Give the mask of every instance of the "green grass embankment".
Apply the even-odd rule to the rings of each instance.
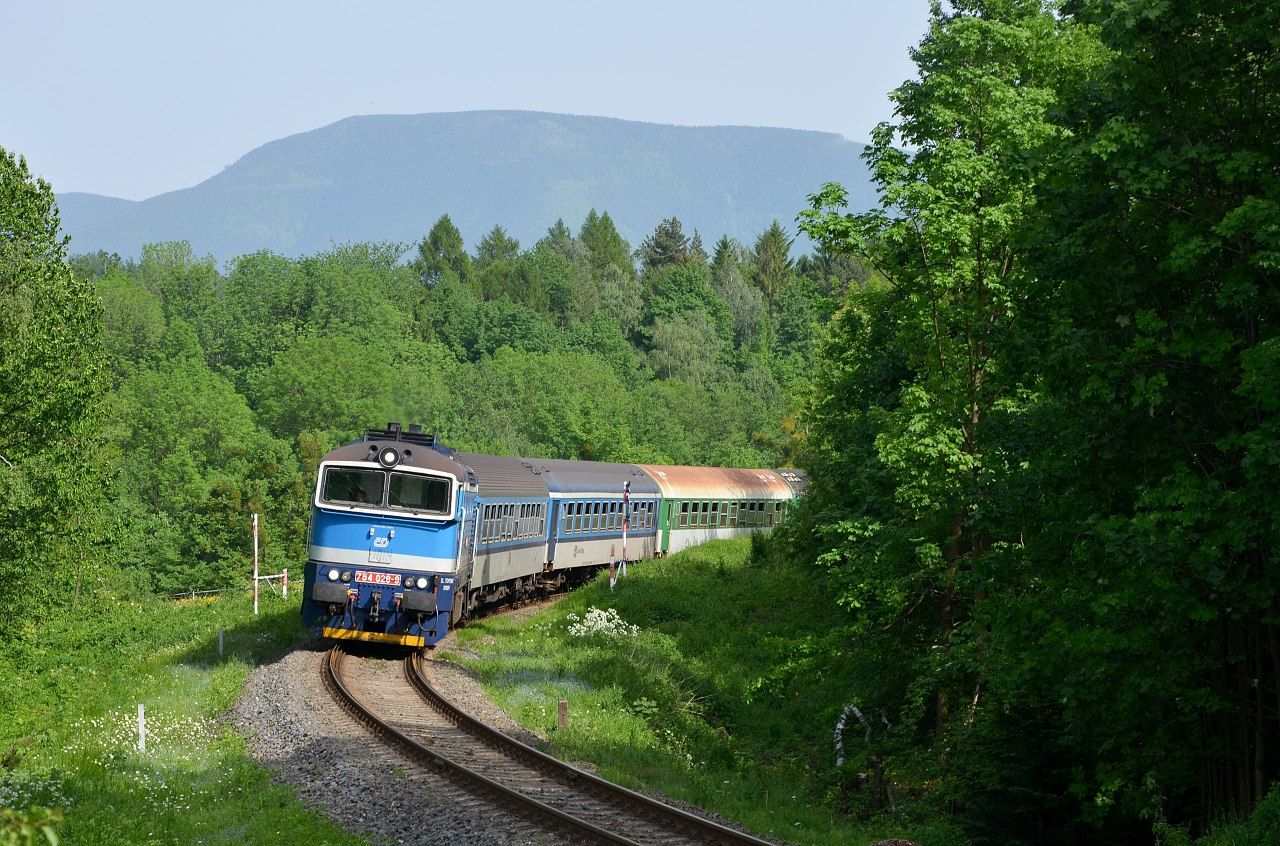
[[[487,692],[523,725],[548,737],[555,755],[595,763],[601,775],[629,787],[655,790],[715,811],[756,831],[801,844],[863,844],[887,837],[907,837],[927,845],[958,842],[953,830],[940,823],[885,818],[861,823],[838,815],[831,763],[833,718],[843,704],[837,680],[810,678],[783,691],[756,690],[751,684],[793,659],[798,644],[839,623],[839,609],[824,601],[809,585],[803,572],[786,565],[753,566],[747,540],[711,543],[659,561],[640,562],[612,592],[604,576],[536,614],[520,619],[497,616],[459,630],[455,648],[441,653],[476,669]],[[569,701],[570,719],[567,731],[556,731],[557,701]]]
[[[223,599],[112,605],[86,614],[86,621],[46,624],[0,656],[0,807],[53,806],[65,816],[54,828],[64,844],[263,844],[304,843],[320,846],[365,843],[304,808],[290,789],[270,784],[270,774],[247,755],[243,739],[217,720],[236,699],[252,666],[280,655],[305,638],[295,602],[265,597],[261,615],[254,618],[249,597],[237,596]],[[145,704],[148,733],[146,754],[137,752],[137,704]],[[224,628],[225,653],[218,654],[217,630]]]

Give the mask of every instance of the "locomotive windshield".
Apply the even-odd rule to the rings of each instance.
[[[364,470],[349,468],[329,468],[325,473],[321,501],[334,504],[382,506],[385,472],[374,470]]]
[[[392,472],[390,476],[388,503],[390,507],[410,510],[416,513],[446,514],[448,510],[450,483],[447,479],[410,474]]]
[[[451,482],[445,478],[408,473],[346,467],[330,467],[325,470],[320,499],[322,503],[349,507],[386,508],[408,511],[415,515],[449,515]]]

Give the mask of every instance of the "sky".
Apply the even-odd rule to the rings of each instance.
[[[559,0],[341,3],[320,0],[188,2],[43,2],[4,0],[6,32],[0,63],[6,91],[0,114],[0,146],[25,156],[32,169],[59,192],[84,191],[134,199],[195,185],[263,143],[358,114],[396,114],[483,109],[529,109],[679,124],[763,125],[837,132],[854,141],[866,141],[872,128],[893,114],[887,94],[915,71],[907,53],[927,28],[928,0],[792,0],[788,3],[648,0],[640,4]]]

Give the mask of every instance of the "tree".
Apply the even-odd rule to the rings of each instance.
[[[756,241],[754,247],[754,281],[770,300],[785,286],[790,277],[793,265],[789,253],[793,241],[779,222],[775,219]]]
[[[644,240],[635,254],[646,272],[666,266],[683,264],[690,259],[690,243],[678,218],[674,216],[662,221],[651,235]]]
[[[690,243],[687,258],[686,260],[701,266],[706,266],[708,259],[708,255],[706,252],[699,232],[695,230]]]
[[[863,215],[840,214],[846,196],[839,186],[825,186],[802,217],[802,228],[828,251],[855,251],[867,257],[891,287],[868,294],[864,305],[882,327],[855,313],[840,322],[818,372],[863,383],[858,394],[818,395],[814,428],[819,467],[835,461],[859,478],[851,502],[815,491],[832,518],[817,533],[826,538],[819,560],[832,566],[842,602],[854,610],[854,632],[872,650],[886,634],[897,643],[885,646],[897,669],[878,668],[890,685],[867,685],[865,702],[917,717],[921,743],[931,738],[943,790],[955,802],[1002,810],[971,818],[991,835],[1013,832],[1041,809],[999,805],[999,790],[1027,777],[1014,767],[965,771],[990,759],[954,753],[957,748],[987,749],[1021,736],[1006,718],[1026,704],[1017,685],[995,682],[1000,633],[986,623],[1017,595],[1025,503],[1016,503],[1017,433],[1026,412],[1026,390],[1016,370],[1003,366],[1019,349],[1012,323],[1031,280],[1023,241],[1048,152],[1068,134],[1052,121],[1063,92],[1085,77],[1096,56],[1083,29],[1034,0],[1002,0],[933,6],[928,33],[912,54],[921,74],[893,92],[898,122],[877,127],[866,157],[883,198],[879,209]],[[778,284],[786,270],[785,235],[775,225],[756,244],[760,278]]]
[[[717,364],[717,345],[709,340],[715,338],[715,327],[703,312],[695,312],[685,317],[659,318],[651,329],[651,357],[657,374],[663,378],[676,378],[700,384],[705,382],[712,374]]]
[[[1280,608],[1277,604],[1280,491],[1275,470],[1280,432],[1280,148],[1274,132],[1280,121],[1280,6],[1262,2],[1086,2],[1070,6],[1078,22],[1095,27],[1109,52],[1097,80],[1064,108],[1074,141],[1063,145],[1060,163],[1042,192],[1035,284],[1024,309],[1029,363],[1043,378],[1054,448],[1039,461],[1047,507],[1045,539],[1032,547],[1059,625],[1043,645],[1044,677],[1063,681],[1065,668],[1090,667],[1091,685],[1057,684],[1068,718],[1063,728],[1088,749],[1075,790],[1102,795],[1123,814],[1160,813],[1175,824],[1204,824],[1225,814],[1246,814],[1280,775]]]
[[[519,242],[510,236],[503,227],[495,225],[493,229],[483,237],[477,247],[475,261],[478,268],[494,262],[513,263],[519,256]]]
[[[66,603],[67,583],[79,594],[85,558],[92,558],[99,537],[92,522],[92,506],[98,494],[95,414],[105,384],[97,318],[100,306],[90,282],[71,273],[65,262],[67,238],[63,236],[51,186],[30,174],[25,160],[0,147],[0,635],[13,632],[17,625],[61,606],[51,601],[55,589]],[[72,538],[79,548],[68,548]]]
[[[429,287],[438,283],[443,274],[451,273],[459,280],[465,282],[469,279],[471,267],[470,257],[466,252],[461,234],[446,212],[437,220],[418,247],[418,255],[414,265],[423,284]]]
[[[581,227],[577,240],[584,245],[588,251],[593,269],[597,277],[602,277],[610,266],[624,272],[633,273],[634,269],[630,245],[618,232],[608,212],[598,215],[593,207],[589,212]]]

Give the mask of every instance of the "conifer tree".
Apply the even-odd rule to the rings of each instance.
[[[662,221],[651,235],[643,241],[636,255],[645,271],[651,271],[667,265],[678,265],[690,260],[690,239],[684,234],[682,224],[675,216]]]
[[[445,273],[452,273],[455,278],[465,282],[469,278],[471,269],[471,260],[465,249],[462,236],[446,212],[439,218],[419,245],[417,259],[414,264],[423,283],[431,287],[437,284]]]
[[[477,264],[495,262],[514,262],[519,256],[519,242],[510,236],[502,226],[496,224],[493,229],[483,237],[477,247],[475,259]]]
[[[618,232],[608,212],[599,215],[593,207],[589,212],[580,230],[578,239],[588,250],[595,273],[599,276],[612,265],[622,271],[633,272],[633,265],[630,245]]]
[[[706,266],[708,259],[708,255],[705,249],[699,232],[695,230],[691,240],[687,260],[692,262],[700,266]]]
[[[793,265],[790,255],[790,249],[793,242],[776,218],[759,237],[754,246],[755,273],[754,280],[767,297],[773,298],[786,283],[791,273]]]

